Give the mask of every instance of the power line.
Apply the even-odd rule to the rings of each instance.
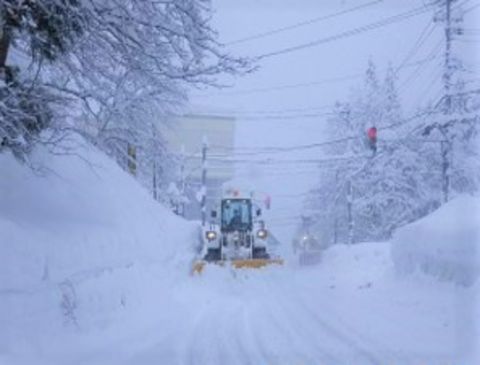
[[[400,22],[413,17],[424,13],[430,10],[429,7],[423,6],[396,15],[385,18],[379,21],[345,31],[334,35],[298,45],[263,54],[257,57],[259,60],[294,52],[328,43],[360,34],[369,31]]]
[[[362,71],[361,73],[357,73],[339,77],[322,79],[312,82],[278,85],[269,87],[246,89],[237,91],[212,93],[208,94],[196,94],[195,97],[227,96],[233,96],[246,95],[291,89],[293,89],[318,86],[333,83],[348,81],[361,78],[365,75]],[[439,57],[437,56],[433,57],[429,57],[408,63],[407,63],[397,68],[397,72],[402,69],[413,67],[431,62]]]
[[[270,87],[258,88],[243,90],[228,92],[224,93],[220,92],[214,94],[215,95],[222,95],[229,96],[244,95],[256,93],[261,93],[266,92],[283,90],[288,89],[293,89],[307,87],[322,85],[332,83],[347,81],[361,77],[363,74],[358,73],[341,77],[330,78],[322,79],[317,81],[302,83],[291,84],[274,86]],[[213,94],[206,94],[205,95],[197,94],[196,97],[209,97]]]
[[[400,86],[398,90],[399,92],[403,92],[411,87],[411,82],[414,78],[418,76],[423,69],[425,65],[421,65],[421,66],[416,68],[412,73]],[[428,56],[436,56],[441,49],[443,44],[443,40],[440,40],[432,50]],[[464,0],[461,4],[457,4],[454,9],[457,10],[462,9],[460,8],[472,0]],[[422,43],[423,44],[433,31],[436,27],[433,27]],[[429,86],[427,91],[432,87],[435,82],[435,78]],[[422,93],[420,97],[423,99],[427,92]],[[418,47],[413,47],[420,49],[421,43]],[[420,42],[421,36],[419,40]]]
[[[324,105],[322,106],[315,106],[300,108],[275,109],[265,110],[240,110],[232,112],[237,116],[240,115],[258,115],[267,114],[271,115],[280,114],[300,112],[309,112],[329,109],[333,107],[330,105]]]
[[[318,17],[308,20],[287,26],[260,33],[259,33],[232,41],[226,43],[227,46],[232,45],[238,44],[250,41],[267,37],[284,32],[300,28],[301,27],[317,23],[326,20],[330,19],[353,12],[369,7],[378,3],[382,2],[384,0],[376,0],[370,2],[334,13]]]
[[[478,7],[480,6],[480,3],[477,3],[475,4],[463,11],[464,14],[468,13],[474,10]]]
[[[403,92],[407,86],[412,85],[411,81],[417,76],[419,75],[421,71],[425,68],[425,64],[421,64],[413,70],[413,71],[404,81],[399,87],[398,90],[399,93]],[[443,42],[441,39],[433,48],[429,54],[428,58],[429,57],[435,60],[439,58],[439,51],[441,50]]]
[[[441,84],[443,71],[442,70],[438,71],[434,70],[429,80],[426,84],[427,87],[422,90],[423,92],[420,93],[418,99],[417,97],[417,101],[418,105],[421,105],[430,93],[433,88],[440,82]],[[436,94],[438,98],[439,99],[440,99],[442,94],[443,94],[443,87],[440,87]]]
[[[231,109],[222,111],[212,111],[213,114],[217,114],[228,113],[236,117],[240,116],[244,116],[267,115],[290,114],[298,112],[316,112],[324,110],[331,109],[333,105],[325,105],[321,106],[317,106],[303,107],[280,109],[262,109],[244,110],[246,109],[235,110]]]
[[[433,23],[427,23],[427,26],[424,28],[419,37],[415,43],[413,47],[408,53],[407,55],[396,69],[396,73],[397,72],[415,55],[430,36],[433,32],[435,29],[435,24]],[[431,27],[430,31],[427,34],[427,30]]]
[[[301,45],[284,49],[279,51],[272,52],[256,57],[260,59],[280,54],[287,53],[333,41],[341,38],[350,36],[370,30],[395,23],[423,13],[429,10],[429,6],[424,6],[399,14],[386,18],[378,22],[369,24],[361,27],[352,29],[338,34]],[[225,93],[217,93],[214,95],[233,95],[231,96],[273,91],[303,87],[322,85],[326,83],[330,83],[347,81],[361,77],[363,73],[359,73],[351,75],[305,83],[294,84],[252,89],[236,91]],[[435,28],[432,28],[426,38],[421,42],[421,38],[431,24],[431,22],[423,32],[419,40],[410,53],[415,54],[418,49],[430,35]],[[409,55],[400,65],[397,70],[417,64],[423,60],[410,64],[405,63],[411,56]],[[213,94],[202,95],[197,94],[196,97],[209,97]]]
[[[214,158],[216,157],[209,158],[209,162],[222,163],[245,164],[270,165],[286,165],[290,164],[294,165],[305,164],[309,165],[312,164],[317,165],[323,163],[329,163],[341,161],[345,161],[355,159],[364,159],[368,157],[365,155],[357,155],[353,156],[338,156],[321,159],[283,159],[285,160],[277,159],[265,159],[261,160],[247,159],[228,159]]]
[[[249,116],[241,117],[241,120],[256,120],[254,121],[263,120],[278,120],[299,119],[299,118],[306,119],[322,117],[331,116],[334,114],[330,112],[326,112],[324,113],[306,113],[302,114],[284,115],[265,115]]]
[[[283,114],[279,113],[268,115],[270,114],[248,114],[241,116],[236,115],[237,118],[236,121],[244,121],[275,120],[279,120],[298,119],[300,118],[305,119],[322,117],[329,116],[333,115],[332,112],[325,112],[321,113],[317,112],[307,113]],[[314,110],[316,109],[311,109]],[[201,116],[203,115],[198,115]]]
[[[242,156],[255,156],[276,153],[297,151],[306,150],[332,145],[358,139],[358,135],[353,136],[349,136],[333,140],[316,143],[285,147],[266,147],[255,149],[249,152],[239,152],[233,153],[233,155]],[[265,164],[288,163],[297,163],[302,164],[331,162],[336,161],[360,157],[364,158],[366,156],[342,156],[330,157],[326,159],[300,160],[283,160],[267,159],[259,160],[237,159],[232,159],[230,158],[232,154],[225,154],[223,155],[212,155],[209,161],[221,163],[254,163]],[[440,112],[433,110],[428,110],[414,114],[410,117],[383,127],[378,127],[378,131],[397,128],[417,119]],[[212,147],[229,151],[234,151],[238,149],[233,147],[219,146],[210,146]],[[191,155],[186,157],[196,159],[200,157],[197,155]]]

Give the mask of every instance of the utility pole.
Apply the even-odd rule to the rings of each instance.
[[[127,144],[127,163],[128,169],[132,176],[136,176],[137,172],[137,153],[135,145],[134,145],[129,142]]]
[[[3,5],[3,0],[0,6],[0,73],[5,71],[6,75],[6,63],[8,55],[10,43],[11,43],[10,35],[10,31],[3,16],[5,9],[4,10],[5,5]]]
[[[441,0],[439,3],[439,9],[435,15],[434,22],[440,22],[444,24],[445,41],[444,64],[443,80],[444,86],[444,99],[443,110],[446,115],[453,113],[457,106],[456,100],[463,86],[463,82],[459,82],[459,78],[455,77],[455,73],[461,68],[461,61],[455,56],[453,47],[456,37],[464,34],[464,30],[462,26],[463,18],[462,4],[453,7],[453,4],[458,3],[458,0]]]
[[[206,205],[207,183],[207,158],[208,142],[206,136],[204,136],[202,146],[202,176],[201,185],[202,183],[201,190],[201,212],[202,226],[204,227],[206,223]]]
[[[333,243],[336,244],[338,243],[338,217],[336,208],[337,202],[337,193],[339,181],[339,169],[337,168],[335,176],[335,193],[333,210],[334,218],[334,232]]]
[[[463,17],[460,6],[454,9],[451,5],[458,0],[444,0],[440,2],[440,8],[434,19],[436,21],[444,22],[445,42],[444,65],[443,81],[444,85],[443,108],[443,113],[445,117],[451,116],[456,108],[453,101],[452,89],[454,85],[454,74],[459,67],[457,59],[454,63],[452,47],[454,36],[463,34],[463,30],[461,24]],[[441,152],[442,164],[441,168],[442,174],[442,199],[444,203],[448,201],[449,197],[450,184],[451,154],[453,146],[453,142],[448,132],[448,123],[443,125],[436,125],[442,136],[441,147]]]
[[[353,203],[353,189],[351,180],[350,178],[347,182],[347,201],[348,223],[348,244],[351,245],[353,244],[353,239],[354,235],[353,231],[354,227],[352,207]]]
[[[152,181],[153,189],[153,196],[154,200],[157,200],[157,184],[156,167],[156,159],[154,156],[153,165],[153,177]]]
[[[157,161],[156,144],[156,129],[154,125],[152,124],[153,144],[153,163],[152,170],[153,168],[152,174],[153,172],[152,180],[153,196],[154,200],[157,200],[158,196],[157,189],[157,166],[156,159]]]
[[[451,6],[452,0],[445,0],[446,11],[445,16],[445,45],[444,74],[443,79],[444,77],[445,103],[445,114],[450,114],[452,105],[451,94],[452,69],[451,58],[452,37],[451,14],[452,11]]]
[[[444,78],[445,101],[444,110],[444,115],[450,115],[452,112],[452,100],[451,93],[452,71],[451,57],[452,39],[451,12],[452,11],[451,6],[452,0],[445,0],[446,11],[445,16],[445,41]],[[445,140],[441,141],[442,169],[442,185],[443,201],[444,203],[448,202],[449,194],[450,177],[449,174],[449,147],[450,145],[447,132],[442,129],[441,131]]]
[[[180,195],[182,200],[181,204],[180,215],[185,218],[185,201],[184,203],[185,197],[185,147],[182,143],[181,147],[181,151],[180,172]]]
[[[348,230],[348,235],[347,242],[349,245],[353,244],[354,239],[354,235],[353,228],[354,230],[353,211],[352,213],[353,207],[353,196],[352,177],[348,175],[347,180],[347,192],[346,196],[347,200],[347,208]],[[349,106],[348,106],[341,111],[341,117],[351,126],[351,112]],[[349,172],[352,167],[349,163],[348,168]],[[339,172],[337,171],[336,179],[338,179]]]
[[[441,142],[442,168],[442,185],[443,201],[444,203],[448,202],[449,198],[450,180],[450,173],[449,152],[451,148],[449,140],[442,140]]]

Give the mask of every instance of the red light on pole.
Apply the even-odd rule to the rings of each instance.
[[[370,147],[374,152],[375,153],[377,149],[377,128],[375,127],[370,127],[367,132],[367,136],[369,141]]]

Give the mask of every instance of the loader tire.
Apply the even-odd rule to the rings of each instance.
[[[208,249],[206,254],[204,258],[204,260],[208,262],[212,262],[221,261],[221,250],[219,249],[215,249],[209,248],[211,249]]]
[[[270,257],[268,253],[266,252],[266,248],[264,247],[254,247],[252,253],[252,258],[255,259],[269,259]]]

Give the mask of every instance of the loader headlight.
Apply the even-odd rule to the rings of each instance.
[[[207,240],[212,241],[216,239],[217,235],[218,234],[214,231],[208,231],[207,230],[206,235]]]
[[[263,229],[261,229],[257,231],[257,237],[263,239],[265,239],[266,238],[268,234],[267,230]]]

